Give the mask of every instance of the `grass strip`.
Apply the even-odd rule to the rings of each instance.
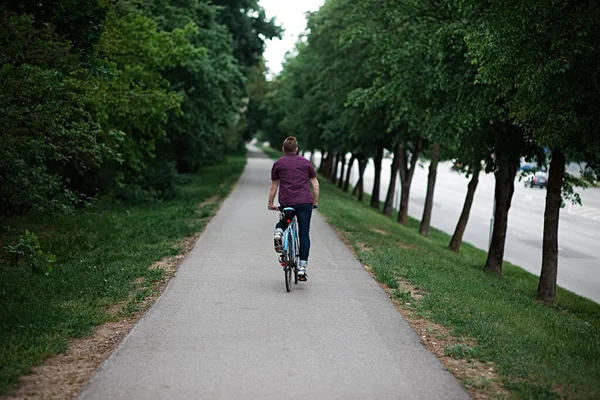
[[[136,304],[141,304],[166,273],[161,269],[148,269],[152,264],[166,257],[181,254],[184,250],[184,239],[193,236],[202,230],[237,181],[246,163],[245,157],[231,157],[225,164],[204,168],[200,173],[182,177],[178,189],[179,195],[173,200],[137,206],[125,205],[112,202],[99,205],[91,210],[83,210],[70,215],[55,217],[28,217],[12,218],[0,227],[0,248],[14,243],[26,228],[38,235],[42,249],[56,255],[57,261],[49,276],[35,274],[26,268],[9,265],[5,258],[0,258],[0,395],[8,393],[20,376],[28,372],[47,357],[65,350],[70,339],[89,335],[95,326],[123,317],[136,311]],[[109,307],[129,299],[131,303],[117,316],[108,313]]]
[[[277,159],[284,155],[283,154],[281,150],[276,150],[268,146],[264,146],[260,149],[264,152],[271,158],[273,159]]]
[[[322,181],[321,188],[320,210],[328,220],[354,248],[360,260],[370,267],[379,281],[394,289],[394,298],[414,310],[415,314],[451,329],[452,336],[473,338],[476,344],[445,349],[447,356],[496,363],[504,387],[517,397],[537,399],[566,398],[600,398],[600,305],[560,288],[559,287],[556,306],[550,307],[535,301],[538,277],[518,267],[505,262],[501,279],[486,274],[483,269],[487,253],[467,244],[463,245],[461,253],[457,255],[446,248],[451,237],[435,228],[427,239],[418,234],[418,221],[412,219],[406,227],[387,217],[328,183]],[[398,282],[405,279],[423,295],[414,297],[400,288]]]
[[[372,271],[376,279],[391,289],[395,301],[418,317],[446,327],[459,344],[445,348],[445,356],[472,362],[494,363],[502,385],[512,397],[528,399],[600,399],[600,305],[561,288],[557,289],[557,300],[555,306],[547,306],[535,300],[539,277],[509,263],[504,263],[502,279],[487,275],[483,269],[487,253],[465,243],[459,255],[448,250],[450,236],[433,228],[428,238],[418,235],[419,221],[410,218],[407,226],[397,224],[395,214],[391,219],[368,206],[370,198],[366,194],[364,203],[359,203],[356,199],[321,178],[320,211],[353,248],[360,261]],[[471,377],[458,376],[468,389],[475,385],[485,397],[494,397],[494,392],[485,393],[488,385],[485,378],[474,383]],[[264,149],[273,158],[280,157],[277,152]],[[408,282],[414,291],[406,290],[401,282]]]

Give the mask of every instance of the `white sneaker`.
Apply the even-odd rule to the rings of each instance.
[[[307,281],[307,275],[306,268],[303,266],[299,266],[298,271],[298,280],[301,281]]]
[[[282,243],[282,236],[278,235],[274,235],[274,246],[275,250],[277,253],[281,253],[283,248]]]

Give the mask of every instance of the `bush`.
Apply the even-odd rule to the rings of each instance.
[[[162,160],[154,160],[147,164],[145,169],[141,171],[130,171],[125,174],[121,187],[116,192],[117,199],[130,203],[136,204],[148,202],[156,200],[172,200],[176,195],[176,188],[177,172],[174,163]]]
[[[17,245],[13,246],[6,246],[5,250],[11,257],[13,265],[25,265],[31,268],[33,272],[41,274],[48,275],[52,270],[52,264],[56,262],[56,257],[50,253],[44,253],[41,249],[39,241],[36,235],[28,230],[26,230],[24,235],[20,237]]]

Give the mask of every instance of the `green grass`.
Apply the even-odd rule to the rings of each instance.
[[[102,204],[92,210],[81,211],[69,216],[40,218],[13,218],[0,227],[0,247],[15,243],[17,237],[27,228],[38,235],[43,250],[54,253],[58,259],[50,276],[36,275],[26,268],[10,266],[0,257],[0,395],[8,393],[19,377],[49,356],[65,350],[70,339],[89,335],[95,326],[116,318],[106,312],[110,305],[129,299],[131,292],[136,293],[123,312],[132,313],[137,309],[136,305],[153,292],[155,285],[164,275],[163,270],[152,270],[147,267],[166,256],[181,254],[185,250],[179,246],[184,239],[200,232],[219,206],[219,201],[198,207],[203,201],[217,194],[221,199],[227,195],[237,180],[246,162],[245,157],[232,157],[226,164],[205,168],[198,174],[183,178],[176,200],[140,206],[129,206],[112,203]]]
[[[366,195],[363,203],[321,178],[320,211],[354,248],[360,260],[370,267],[377,279],[392,289],[398,287],[398,279],[408,280],[424,296],[418,300],[400,288],[393,291],[393,299],[410,305],[417,315],[450,328],[454,338],[474,338],[477,344],[472,348],[462,344],[445,349],[448,356],[496,363],[501,382],[513,397],[528,399],[600,399],[600,305],[561,288],[557,288],[557,300],[555,306],[547,306],[535,300],[538,278],[519,267],[504,262],[502,279],[487,275],[483,270],[487,253],[464,242],[460,255],[447,250],[451,236],[432,228],[428,239],[418,235],[419,221],[410,218],[406,227],[396,223],[396,212],[391,219],[369,207],[370,196]],[[474,383],[471,378],[462,378],[465,386],[485,390],[490,384],[484,380]],[[383,231],[388,234],[378,233],[372,229]],[[273,151],[266,153],[275,158]]]
[[[600,305],[559,288],[556,305],[552,308],[535,301],[538,278],[518,267],[505,262],[501,279],[490,276],[483,271],[486,253],[465,243],[459,255],[446,249],[451,237],[433,228],[428,239],[418,235],[418,221],[411,219],[407,227],[397,224],[395,218],[388,218],[368,206],[368,195],[363,204],[321,179],[320,210],[331,224],[353,245],[361,261],[372,269],[377,279],[393,288],[398,287],[396,278],[404,278],[426,295],[419,299],[412,298],[409,293],[398,290],[394,291],[394,298],[399,301],[409,302],[417,314],[450,328],[454,337],[473,337],[478,344],[474,347],[456,346],[447,350],[449,356],[495,362],[505,388],[518,398],[544,399],[561,398],[600,398]],[[387,234],[376,233],[373,228],[387,232]],[[472,382],[465,382],[465,386],[473,386]]]
[[[264,146],[260,149],[263,151],[270,157],[273,159],[277,159],[281,157],[283,155],[281,150],[276,150],[272,148],[267,146]]]

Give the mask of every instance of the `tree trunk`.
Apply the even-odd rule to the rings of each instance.
[[[324,173],[325,177],[329,178],[331,175],[331,171],[332,171],[335,158],[335,155],[332,153],[328,153],[327,160]]]
[[[408,207],[410,188],[410,184],[403,182],[401,182],[401,187],[400,206],[398,215],[397,222],[407,226],[408,220]]]
[[[479,176],[481,168],[479,165],[474,171],[470,181],[468,185],[468,189],[463,208],[449,246],[450,249],[455,252],[459,252],[462,243],[462,239],[467,225],[476,189],[479,181]]]
[[[433,204],[434,190],[435,186],[440,153],[440,145],[436,143],[432,145],[432,156],[429,170],[427,191],[424,209],[419,231],[422,236],[428,236],[430,227]]]
[[[541,274],[538,287],[538,298],[544,302],[551,303],[555,302],[558,265],[558,234],[560,207],[562,202],[561,193],[565,170],[565,157],[561,150],[556,149],[552,151],[552,157],[549,172],[547,187],[546,203],[544,217],[544,225],[543,248]]]
[[[355,155],[353,153],[350,160],[348,164],[348,168],[347,168],[345,181],[343,187],[343,191],[348,193],[350,181],[350,177],[353,165],[356,159]]]
[[[311,164],[314,165],[314,155],[315,151],[314,148],[311,152],[309,161],[310,161]]]
[[[401,157],[399,153],[402,149],[402,145],[396,144],[394,151],[394,156],[393,161],[391,167],[391,172],[390,181],[386,198],[384,206],[383,214],[391,217],[393,212],[393,203],[396,186],[397,177],[400,166]]]
[[[328,154],[322,151],[321,150],[321,155],[320,164],[318,169],[318,173],[323,174],[324,174],[327,162],[327,160]]]
[[[494,220],[491,244],[488,253],[485,269],[488,272],[498,276],[502,276],[502,267],[505,245],[509,211],[514,190],[514,182],[518,167],[518,157],[515,162],[505,161],[500,161],[496,175]]]
[[[368,163],[368,159],[362,158],[359,162],[359,172],[360,176],[359,180],[360,184],[359,183],[358,200],[359,202],[363,202],[364,198],[364,172]]]
[[[356,185],[354,185],[352,193],[352,196],[357,196],[360,184],[361,184],[360,167],[360,159],[358,159],[358,163],[359,163],[358,167],[359,171],[359,176]]]
[[[338,154],[337,153],[333,159],[334,160],[332,166],[331,171],[330,169],[329,179],[331,183],[335,183],[337,175],[339,160],[340,162],[340,155]]]
[[[364,157],[360,157],[359,159],[358,157],[359,163],[359,178],[355,187],[352,194],[356,196],[357,196],[359,201],[362,202],[364,197],[364,186],[363,181],[364,173],[365,167],[366,169],[367,161]]]
[[[376,156],[374,160],[374,166],[375,170],[374,183],[372,191],[371,204],[370,204],[372,208],[379,209],[380,205],[380,197],[381,175],[381,169],[383,157],[383,153],[384,149],[381,144],[378,148]]]
[[[415,145],[413,153],[412,152],[409,168],[407,153],[405,148],[402,148],[401,152],[400,167],[399,171],[400,175],[402,191],[401,195],[400,208],[397,220],[401,224],[406,225],[408,221],[408,211],[410,188],[417,162],[423,146],[423,139],[419,138],[418,142]]]
[[[342,188],[344,181],[345,172],[346,164],[346,157],[344,153],[341,157],[341,168],[338,181],[337,184],[340,189]]]

